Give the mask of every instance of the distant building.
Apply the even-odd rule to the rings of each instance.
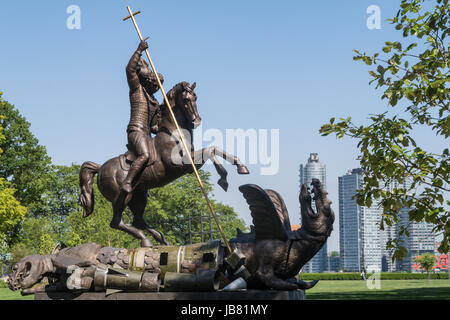
[[[408,214],[409,208],[402,208],[399,213],[400,223],[394,226],[385,226],[384,230],[380,230],[380,222],[383,211],[378,201],[374,201],[370,208],[359,206],[353,198],[357,189],[361,188],[363,180],[362,169],[353,169],[343,176],[339,177],[339,216],[340,254],[341,268],[345,271],[354,271],[359,272],[363,269],[374,269],[386,272],[392,272],[400,270],[411,272],[415,256],[424,252],[433,252],[436,238],[431,234],[432,225],[424,222],[410,222]],[[408,251],[408,256],[400,262],[392,263],[393,249],[385,249],[388,241],[397,237],[401,225],[407,226],[411,237],[401,236],[402,244]],[[394,188],[398,185],[386,185],[386,189]]]
[[[324,189],[326,190],[326,166],[319,162],[319,158],[317,153],[311,153],[306,164],[305,165],[301,164],[300,167],[300,189],[303,184],[307,184],[308,187],[310,187],[313,178],[320,180],[322,184]],[[321,273],[328,270],[328,265],[327,245],[326,242],[319,251],[303,268],[303,272]],[[315,211],[315,205],[313,201],[312,206]]]
[[[340,256],[341,268],[345,271],[350,271],[359,272],[366,268],[382,270],[382,247],[381,243],[383,238],[379,229],[379,224],[382,212],[377,203],[373,203],[370,208],[359,206],[353,198],[356,194],[356,190],[360,188],[363,180],[362,169],[352,169],[345,175],[338,178],[339,186],[339,210]]]
[[[338,252],[333,252],[328,255],[328,272],[338,272],[341,270],[340,267],[340,257]]]
[[[401,261],[397,261],[396,266],[398,270],[410,272],[422,272],[412,267],[415,263],[415,257],[421,255],[426,252],[435,253],[435,240],[436,238],[432,231],[434,225],[421,221],[422,222],[409,221],[408,208],[405,208],[400,211],[400,220],[399,225],[408,226],[409,237],[404,235],[399,238],[404,242],[400,243],[408,250],[407,256]]]

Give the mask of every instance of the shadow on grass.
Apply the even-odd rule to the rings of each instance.
[[[450,287],[443,287],[441,288],[419,288],[397,289],[393,289],[388,291],[378,290],[375,289],[370,291],[340,292],[335,292],[307,293],[306,296],[307,300],[322,300],[326,299],[347,300],[446,300],[450,299]]]

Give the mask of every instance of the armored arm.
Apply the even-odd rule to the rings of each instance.
[[[129,62],[126,68],[126,70],[127,78],[130,90],[134,90],[138,88],[140,85],[138,76],[137,72],[139,63],[141,59],[142,52],[148,48],[148,45],[146,41],[141,41],[138,48],[137,49],[134,53]]]

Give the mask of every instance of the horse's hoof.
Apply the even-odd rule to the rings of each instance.
[[[221,179],[218,181],[219,187],[220,185],[225,192],[229,189],[228,188],[229,184],[228,183],[225,179]]]
[[[247,167],[245,166],[239,166],[237,171],[239,175],[240,174],[248,174],[250,173]]]
[[[144,239],[142,240],[141,241],[141,247],[144,248],[149,248],[153,247],[153,244],[151,240],[149,239]]]

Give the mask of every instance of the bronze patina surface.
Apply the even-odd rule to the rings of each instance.
[[[33,255],[24,258],[13,267],[13,271],[9,278],[9,287],[13,290],[22,289],[23,294],[74,290],[93,291],[123,290],[128,291],[183,291],[183,287],[188,291],[216,291],[239,279],[240,275],[226,262],[230,252],[217,240],[212,242],[181,246],[157,246],[150,248],[129,249],[105,247],[92,243],[70,248],[65,248],[51,255]],[[254,224],[250,233],[243,233],[238,230],[238,236],[230,241],[232,248],[243,255],[241,262],[249,274],[246,280],[246,289],[262,289],[287,290],[308,289],[314,286],[318,281],[304,282],[296,278],[301,268],[318,252],[332,232],[335,217],[326,193],[318,179],[312,181],[314,200],[306,185],[302,186],[299,198],[301,207],[302,227],[295,231],[291,231],[289,217],[282,197],[274,190],[265,190],[255,185],[244,185],[239,188],[249,205]],[[315,201],[316,213],[311,206],[311,200]]]

